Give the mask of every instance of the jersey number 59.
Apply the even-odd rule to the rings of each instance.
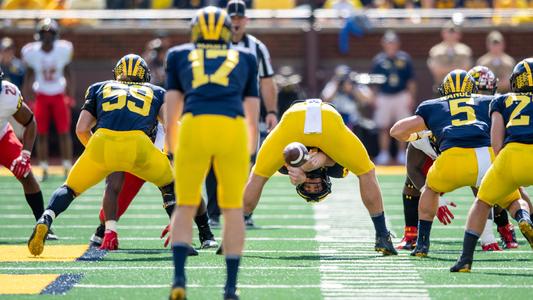
[[[102,103],[102,107],[103,111],[110,111],[123,108],[127,105],[128,110],[143,116],[148,116],[153,98],[154,94],[153,90],[147,86],[137,85],[129,85],[113,82],[106,84],[103,89],[103,98],[108,101]],[[137,106],[138,101],[142,103],[142,106]],[[134,100],[128,98],[129,94]]]

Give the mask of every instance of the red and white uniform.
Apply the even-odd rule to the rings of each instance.
[[[66,84],[66,80],[64,76],[64,69],[72,61],[73,49],[72,43],[64,40],[56,40],[50,52],[46,52],[41,49],[42,45],[40,41],[30,43],[24,46],[21,52],[22,58],[26,65],[33,69],[35,74],[35,80],[32,87],[36,95],[35,117],[37,122],[37,129],[39,134],[47,134],[49,130],[50,120],[53,117],[58,133],[67,133],[70,128],[70,110],[65,96]]]
[[[11,126],[8,122],[9,118],[15,114],[20,109],[23,100],[19,89],[13,84],[4,80],[2,82],[2,87],[0,93],[0,165],[10,168],[12,163],[20,154],[23,146],[16,136]]]

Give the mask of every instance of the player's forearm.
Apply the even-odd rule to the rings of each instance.
[[[174,90],[170,90],[165,95],[165,104],[164,115],[166,136],[165,139],[167,148],[169,153],[173,153],[175,149],[176,145],[177,138],[178,132],[178,122],[181,117],[183,110],[184,101],[183,96],[180,92]]]
[[[405,118],[395,123],[390,130],[390,135],[396,139],[400,141],[407,142],[407,141],[416,140],[415,135],[420,131],[427,129],[425,125],[424,121],[421,117],[417,116],[413,116],[411,117]]]
[[[261,89],[261,94],[264,101],[265,107],[268,112],[277,112],[278,110],[277,87],[272,77],[267,77],[269,78],[265,78],[261,79],[260,87]]]
[[[25,127],[23,135],[23,150],[26,150],[30,152],[32,151],[36,137],[36,122],[33,120],[26,126]]]
[[[501,114],[497,112],[494,112],[491,117],[492,122],[491,129],[491,145],[496,156],[499,153],[503,147],[505,135],[505,130],[503,118]]]
[[[86,131],[82,131],[76,130],[76,134],[81,144],[85,147],[88,143],[92,135],[91,131],[90,130]]]

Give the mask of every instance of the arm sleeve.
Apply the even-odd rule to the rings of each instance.
[[[417,115],[423,118],[425,124],[428,129],[429,129],[429,127],[426,120],[427,120],[428,112],[427,106],[423,101],[417,108],[415,112],[415,115]]]
[[[94,94],[94,86],[92,86],[87,89],[85,96],[85,102],[82,107],[82,110],[86,110],[87,111],[93,115],[93,117],[97,118],[97,107],[96,98]]]
[[[343,178],[348,175],[348,170],[346,169],[342,166],[337,163],[334,166],[330,167],[327,168],[327,175],[334,178]]]
[[[166,81],[165,86],[166,90],[177,90],[183,93],[183,89],[180,80],[177,66],[178,52],[174,51],[170,51],[167,56],[165,69],[166,75]]]
[[[502,112],[504,109],[503,100],[506,98],[504,97],[500,96],[495,98],[491,101],[489,108],[489,117],[491,116],[493,112],[498,112],[502,113]]]
[[[243,97],[259,97],[259,89],[257,71],[257,65],[255,62],[255,58],[250,54],[251,55],[246,55],[249,67],[248,78],[245,88]]]
[[[258,70],[260,79],[261,78],[271,77],[274,75],[274,71],[272,66],[271,61],[270,55],[268,49],[263,43],[258,41],[257,47],[258,47],[257,52],[259,64]]]

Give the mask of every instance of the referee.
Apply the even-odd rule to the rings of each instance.
[[[233,46],[242,47],[248,49],[256,58],[258,66],[258,73],[262,103],[262,114],[264,117],[264,122],[265,126],[260,126],[260,128],[266,128],[267,132],[271,130],[278,124],[278,109],[277,88],[273,79],[274,73],[271,63],[268,49],[261,41],[252,35],[245,32],[248,19],[245,14],[246,10],[246,3],[242,0],[230,0],[227,5],[226,9],[228,14],[231,18],[232,24],[232,42]],[[212,226],[219,226],[220,211],[217,205],[217,187],[216,180],[212,167],[206,179],[206,186],[208,202],[208,213],[210,220]],[[252,220],[248,218],[246,221],[247,226],[253,226]]]

